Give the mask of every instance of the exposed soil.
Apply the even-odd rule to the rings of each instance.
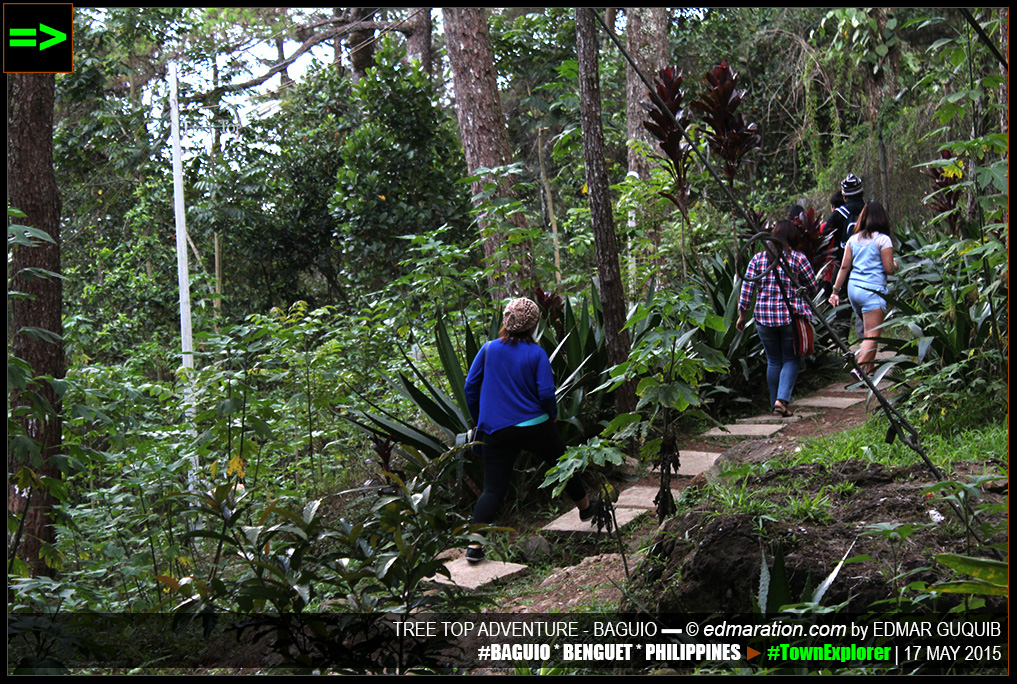
[[[752,513],[718,514],[716,501],[709,501],[664,523],[630,588],[638,603],[625,602],[622,611],[634,611],[639,607],[657,613],[682,612],[754,612],[763,552],[771,565],[778,546],[783,554],[792,602],[808,601],[812,592],[843,558],[865,556],[871,559],[843,570],[825,595],[825,605],[844,604],[848,611],[863,611],[876,601],[894,597],[896,590],[918,580],[930,583],[947,578],[951,571],[931,562],[931,557],[943,552],[964,553],[966,537],[964,528],[955,522],[947,501],[925,492],[933,481],[923,465],[892,467],[858,461],[844,461],[831,466],[806,464],[774,469],[744,479],[746,494],[757,509],[786,507],[791,500],[822,499],[816,514],[801,513],[794,522],[777,521]],[[878,523],[913,525],[914,530],[894,540],[886,534],[865,533]],[[989,464],[960,464],[954,469],[958,477],[983,473]],[[767,463],[779,462],[779,451]],[[989,500],[1002,496],[987,491]],[[1004,522],[1002,513],[994,523]]]
[[[795,453],[803,438],[834,434],[863,423],[879,407],[863,403],[847,409],[816,411],[786,426],[776,437],[744,442],[688,438],[680,450],[725,451],[720,461],[758,465],[755,472],[743,480],[746,494],[757,507],[788,507],[790,490],[802,499],[825,499],[815,520],[805,516],[790,524],[747,513],[718,514],[717,502],[708,500],[658,527],[651,513],[626,534],[632,583],[628,582],[620,553],[597,553],[598,546],[574,547],[554,560],[565,567],[546,567],[524,587],[515,579],[498,597],[496,612],[567,612],[571,610],[678,612],[694,607],[696,611],[752,611],[760,575],[762,550],[771,564],[775,548],[781,547],[794,601],[807,585],[814,588],[845,556],[869,555],[873,561],[848,566],[827,593],[826,604],[850,601],[852,609],[889,596],[886,577],[911,572],[907,581],[944,579],[949,572],[926,568],[936,552],[965,552],[965,533],[943,500],[924,491],[934,480],[921,464],[893,467],[858,461],[841,462],[831,466],[807,463],[784,468],[780,462]],[[893,545],[885,536],[860,534],[866,526],[882,522],[913,523],[918,528],[902,542]],[[991,463],[955,464],[956,475],[983,474]],[[1005,499],[1005,480],[985,495],[988,501]],[[692,479],[679,476],[672,485],[680,491],[689,486]],[[649,473],[638,484],[657,486],[657,476]],[[648,559],[631,557],[640,548],[649,548]],[[584,553],[592,553],[576,564],[568,564]]]

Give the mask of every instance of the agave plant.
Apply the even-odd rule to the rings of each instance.
[[[760,339],[755,333],[753,319],[748,322],[744,332],[737,331],[738,304],[743,276],[735,266],[734,248],[729,245],[702,260],[705,275],[699,285],[713,313],[722,319],[723,326],[703,329],[702,334],[707,345],[724,355],[731,371],[722,376],[717,377],[716,382],[708,391],[710,398],[719,404],[730,402],[748,401],[749,397],[743,396],[736,388],[757,387],[765,383],[765,357]]]
[[[396,411],[373,403],[368,410],[353,411],[345,417],[383,442],[389,440],[397,445],[396,452],[406,458],[412,475],[450,449],[474,426],[467,404],[464,387],[468,368],[486,341],[468,325],[463,325],[461,345],[454,345],[444,319],[436,321],[434,342],[440,363],[442,379],[431,379],[408,354],[405,359],[408,371],[386,379],[395,392],[418,409],[418,419],[403,417]],[[609,406],[606,393],[591,394],[603,381],[609,366],[603,329],[602,308],[595,288],[591,287],[590,296],[574,302],[555,294],[541,291],[534,296],[542,303],[542,317],[536,333],[537,340],[547,351],[558,386],[556,392],[559,410],[558,423],[566,444],[579,444],[600,431],[599,423],[605,416]],[[487,339],[496,338],[498,328],[495,322],[487,333]],[[425,421],[435,428],[430,430],[419,424]]]

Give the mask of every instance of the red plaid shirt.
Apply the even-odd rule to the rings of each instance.
[[[778,327],[791,324],[791,318],[777,282],[777,273],[781,279],[795,315],[810,317],[812,312],[803,298],[796,294],[790,279],[780,265],[762,279],[756,280],[770,265],[770,256],[765,249],[755,255],[750,262],[742,286],[738,306],[740,311],[747,311],[751,308],[753,298],[756,298],[754,318],[757,324],[769,327]],[[785,253],[785,259],[800,285],[813,294],[819,290],[814,272],[807,258],[800,252],[790,250]]]

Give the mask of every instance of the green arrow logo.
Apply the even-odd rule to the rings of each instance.
[[[12,47],[36,47],[37,43],[35,37],[37,33],[35,29],[10,29],[10,35],[11,39],[8,44]],[[39,51],[41,51],[65,41],[67,37],[66,33],[52,28],[40,23],[39,27],[39,31],[50,36],[50,39],[38,44]]]

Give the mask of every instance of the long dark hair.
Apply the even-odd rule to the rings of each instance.
[[[874,233],[882,233],[893,239],[892,231],[888,215],[886,211],[878,201],[873,200],[867,202],[859,215],[856,226],[855,232],[866,238],[871,238]]]
[[[793,221],[786,219],[775,221],[770,231],[773,236],[793,250],[798,248],[800,241],[800,233]],[[768,253],[770,257],[776,259],[778,252],[777,248],[773,243],[768,241],[766,247]]]

